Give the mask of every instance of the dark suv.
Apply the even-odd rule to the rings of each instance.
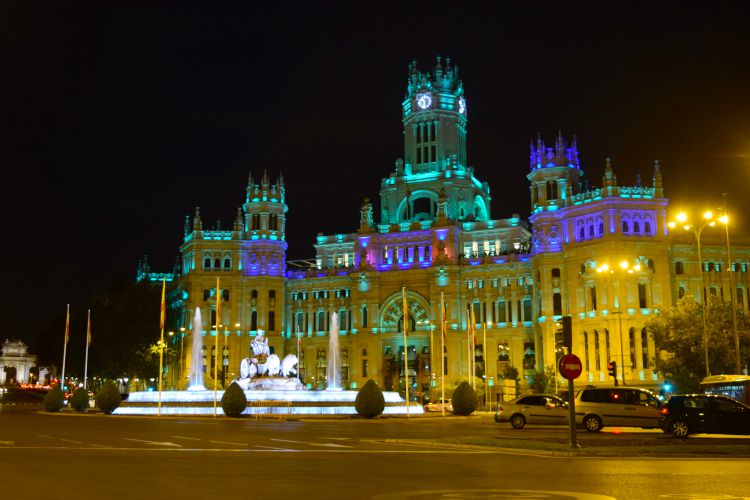
[[[746,434],[750,434],[750,407],[726,396],[702,394],[691,394],[687,395],[673,395],[662,405],[659,426],[664,432],[672,434],[676,437],[683,438],[693,433]]]

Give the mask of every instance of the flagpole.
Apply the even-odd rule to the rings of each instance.
[[[409,384],[408,361],[408,347],[407,343],[408,317],[408,313],[406,297],[406,287],[402,286],[403,310],[403,316],[404,314],[403,323],[404,345],[405,388],[406,404],[406,416],[409,417]]]
[[[471,385],[473,389],[476,389],[476,364],[475,345],[476,341],[475,318],[473,303],[470,310],[471,325],[470,323],[471,331],[470,356],[471,370]]]
[[[217,400],[218,378],[218,341],[220,318],[220,304],[221,300],[220,285],[220,278],[217,277],[216,284],[216,331],[214,355],[214,416],[217,417]]]
[[[446,332],[446,318],[444,298],[444,292],[441,291],[441,347],[440,351],[441,367],[441,412],[442,416],[445,416],[445,383],[444,376],[445,378],[444,355],[444,343]]]
[[[90,340],[90,308],[87,312],[87,331],[86,342],[85,357],[84,380],[84,389],[87,389],[87,375],[88,355]]]
[[[297,315],[295,313],[294,318],[294,323],[296,332],[297,342],[297,378],[301,381],[300,369],[301,351],[301,334],[299,326],[297,319]]]
[[[159,367],[158,390],[158,416],[161,416],[161,398],[162,394],[163,372],[164,336],[165,310],[165,292],[166,280],[164,277],[162,290],[160,312],[160,330],[159,353]]]
[[[66,319],[65,331],[64,342],[64,349],[62,365],[62,374],[61,387],[64,393],[66,384],[65,377],[66,354],[68,339],[69,341],[69,311],[71,305],[67,304]]]
[[[467,330],[466,328],[467,336],[467,381],[471,386],[471,370],[470,351],[471,347],[470,328],[471,317],[470,310],[470,304],[467,304]]]

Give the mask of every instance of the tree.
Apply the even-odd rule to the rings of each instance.
[[[235,418],[239,418],[247,408],[247,398],[241,387],[234,381],[224,393],[221,399],[221,406],[226,416]]]
[[[656,370],[664,377],[671,380],[679,392],[698,392],[700,381],[706,376],[703,319],[704,307],[692,298],[686,296],[678,301],[675,306],[661,311],[653,318],[646,323],[646,329],[652,337],[658,351],[665,351],[655,359]],[[731,306],[714,296],[710,295],[706,315],[706,329],[708,341],[709,368],[713,374],[728,373],[735,373],[735,346],[731,320]],[[740,350],[742,359],[746,359],[750,353],[750,336],[747,318],[738,310],[738,333],[740,337]]]
[[[385,406],[385,400],[381,389],[374,380],[370,379],[362,386],[357,395],[355,401],[355,409],[360,416],[371,419],[383,413]]]
[[[454,415],[469,415],[477,409],[478,405],[478,398],[476,393],[468,382],[464,381],[457,387],[452,396],[451,404],[452,404]]]
[[[120,406],[121,398],[118,387],[110,380],[107,380],[102,386],[96,394],[95,399],[95,405],[105,414],[109,415]]]

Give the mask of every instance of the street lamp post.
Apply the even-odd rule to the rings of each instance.
[[[179,390],[183,379],[184,373],[183,349],[184,345],[184,339],[186,332],[185,327],[180,327],[180,349],[179,372],[179,376],[178,385],[177,389]]]
[[[706,377],[710,376],[709,356],[708,347],[708,338],[706,322],[707,306],[707,296],[705,288],[703,272],[704,273],[702,257],[702,251],[700,238],[703,231],[706,227],[714,227],[716,223],[713,219],[713,214],[710,210],[703,214],[703,222],[697,226],[689,223],[687,215],[683,212],[677,215],[677,221],[681,224],[683,229],[691,231],[696,236],[700,273],[700,281],[701,289],[700,291],[702,311],[701,315],[702,320]],[[667,224],[670,229],[674,229],[677,226],[677,222],[672,221]]]
[[[734,272],[732,260],[728,226],[729,220],[727,212],[726,199],[727,193],[723,193],[724,206],[722,210],[723,214],[719,217],[719,221],[724,224],[726,237],[727,251],[727,271],[729,275],[730,301],[731,305],[732,325],[735,347],[735,374],[741,374],[741,359],[738,333],[737,326],[736,299],[735,295],[736,291],[734,279]]]
[[[620,351],[620,364],[622,385],[626,385],[625,372],[623,336],[622,325],[622,313],[621,280],[625,273],[630,274],[640,271],[641,267],[639,263],[632,266],[628,261],[624,260],[619,263],[619,270],[620,270],[617,282],[617,295],[618,311],[612,313],[618,315],[618,324]],[[611,275],[615,273],[614,269],[610,268],[609,264],[605,263],[596,268],[598,273],[605,273]]]

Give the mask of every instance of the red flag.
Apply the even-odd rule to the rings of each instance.
[[[474,308],[473,303],[470,307],[470,326],[471,330],[472,342],[473,346],[476,347],[476,326]]]
[[[67,344],[69,340],[69,303],[67,306],[66,320],[65,331],[65,337],[64,341],[66,345]]]
[[[90,310],[88,310],[87,330],[87,345],[90,345],[91,343],[91,327],[90,314]]]
[[[160,329],[162,330],[164,329],[165,319],[165,291],[166,281],[167,280],[163,279],[163,285],[161,298],[160,319]]]

